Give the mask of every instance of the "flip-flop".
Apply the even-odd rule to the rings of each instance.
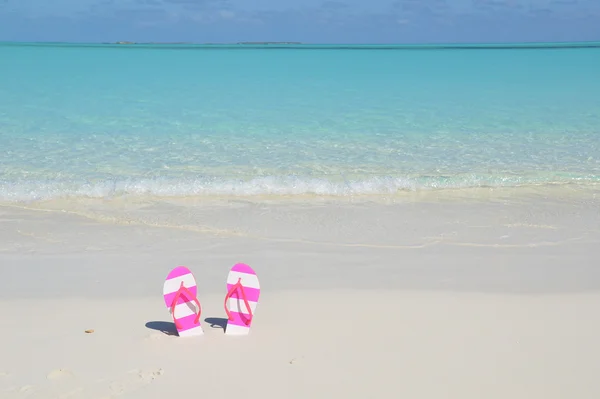
[[[225,334],[230,335],[245,335],[249,334],[251,325],[259,298],[260,294],[260,285],[257,275],[251,267],[245,264],[240,263],[233,266],[229,273],[227,281],[227,294],[225,298],[224,305],[228,318]]]
[[[165,303],[171,314],[179,335],[183,337],[201,335],[204,333],[200,322],[201,308],[200,303],[197,298],[197,287],[195,279],[190,270],[183,266],[178,266],[169,273],[164,283],[163,292]]]

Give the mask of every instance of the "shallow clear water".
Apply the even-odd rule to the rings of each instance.
[[[385,193],[406,190],[560,184],[594,185],[600,181],[600,43],[578,48],[547,46],[539,48],[520,47],[350,46],[182,46],[44,45],[0,43],[0,200],[16,201],[78,196],[106,197],[127,193],[162,196],[285,194],[311,193],[340,195]]]

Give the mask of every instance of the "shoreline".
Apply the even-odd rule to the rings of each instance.
[[[67,208],[72,204],[99,203],[109,204],[113,202],[119,205],[128,204],[171,202],[181,204],[227,204],[233,202],[244,202],[278,204],[300,204],[325,203],[330,204],[361,203],[373,203],[388,204],[414,202],[474,201],[478,202],[493,201],[532,201],[543,199],[562,201],[567,200],[594,199],[600,198],[600,183],[587,183],[583,184],[571,183],[548,183],[546,184],[531,184],[516,186],[441,188],[400,189],[388,192],[329,194],[308,192],[304,193],[291,193],[225,194],[221,193],[205,194],[169,195],[118,193],[111,195],[71,195],[53,198],[6,200],[0,200],[0,206],[35,209],[52,209],[62,205]]]
[[[309,179],[282,176],[260,177],[238,180],[213,181],[209,180],[146,180],[86,182],[82,181],[72,185],[66,182],[50,181],[0,181],[0,204],[39,203],[48,203],[61,201],[110,200],[156,201],[167,200],[191,200],[222,201],[239,199],[253,201],[340,201],[373,201],[440,200],[456,198],[475,199],[492,199],[496,197],[571,196],[600,195],[600,182],[594,174],[563,181],[528,182],[516,183],[509,177],[507,182],[500,175],[495,182],[482,183],[463,175],[464,181],[444,182],[441,177],[398,177],[374,176],[365,180],[346,180],[341,174],[338,179]]]
[[[344,203],[275,203],[243,201],[224,201],[192,203],[161,202],[137,204],[97,201],[66,209],[58,204],[40,210],[0,205],[0,263],[8,265],[0,274],[0,298],[15,295],[22,297],[34,296],[40,291],[51,297],[62,290],[78,295],[88,292],[98,295],[104,288],[125,295],[150,295],[155,289],[141,285],[128,293],[126,284],[110,278],[118,265],[131,280],[139,273],[150,273],[154,281],[162,279],[165,270],[176,265],[206,265],[209,281],[217,282],[221,278],[216,269],[242,262],[267,268],[278,289],[348,288],[431,289],[504,292],[574,292],[600,289],[600,270],[596,270],[595,252],[600,240],[600,198],[562,199],[537,197],[533,200],[456,201],[381,203],[370,202]],[[65,286],[58,276],[71,274],[73,279],[82,279],[81,287]],[[39,282],[25,287],[18,283],[25,275]],[[90,275],[101,276],[99,285],[89,279]],[[344,279],[336,279],[337,273],[343,273]],[[43,268],[40,264],[49,264],[50,269]]]

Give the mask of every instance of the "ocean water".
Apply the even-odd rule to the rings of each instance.
[[[406,191],[557,185],[591,187],[600,184],[600,43],[531,45],[466,46],[155,45],[89,45],[0,43],[0,202],[77,198],[296,195],[310,194],[339,196],[391,194]]]

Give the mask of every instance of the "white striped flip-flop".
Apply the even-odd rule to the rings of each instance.
[[[169,273],[164,283],[163,292],[165,303],[172,316],[179,335],[182,337],[200,335],[204,333],[200,323],[201,309],[200,303],[197,298],[197,287],[195,279],[190,270],[183,266],[178,266]]]
[[[228,318],[225,334],[230,335],[245,335],[249,334],[260,294],[260,285],[257,275],[251,267],[245,264],[240,263],[233,266],[228,275],[227,284],[227,294],[225,298],[224,305]]]

